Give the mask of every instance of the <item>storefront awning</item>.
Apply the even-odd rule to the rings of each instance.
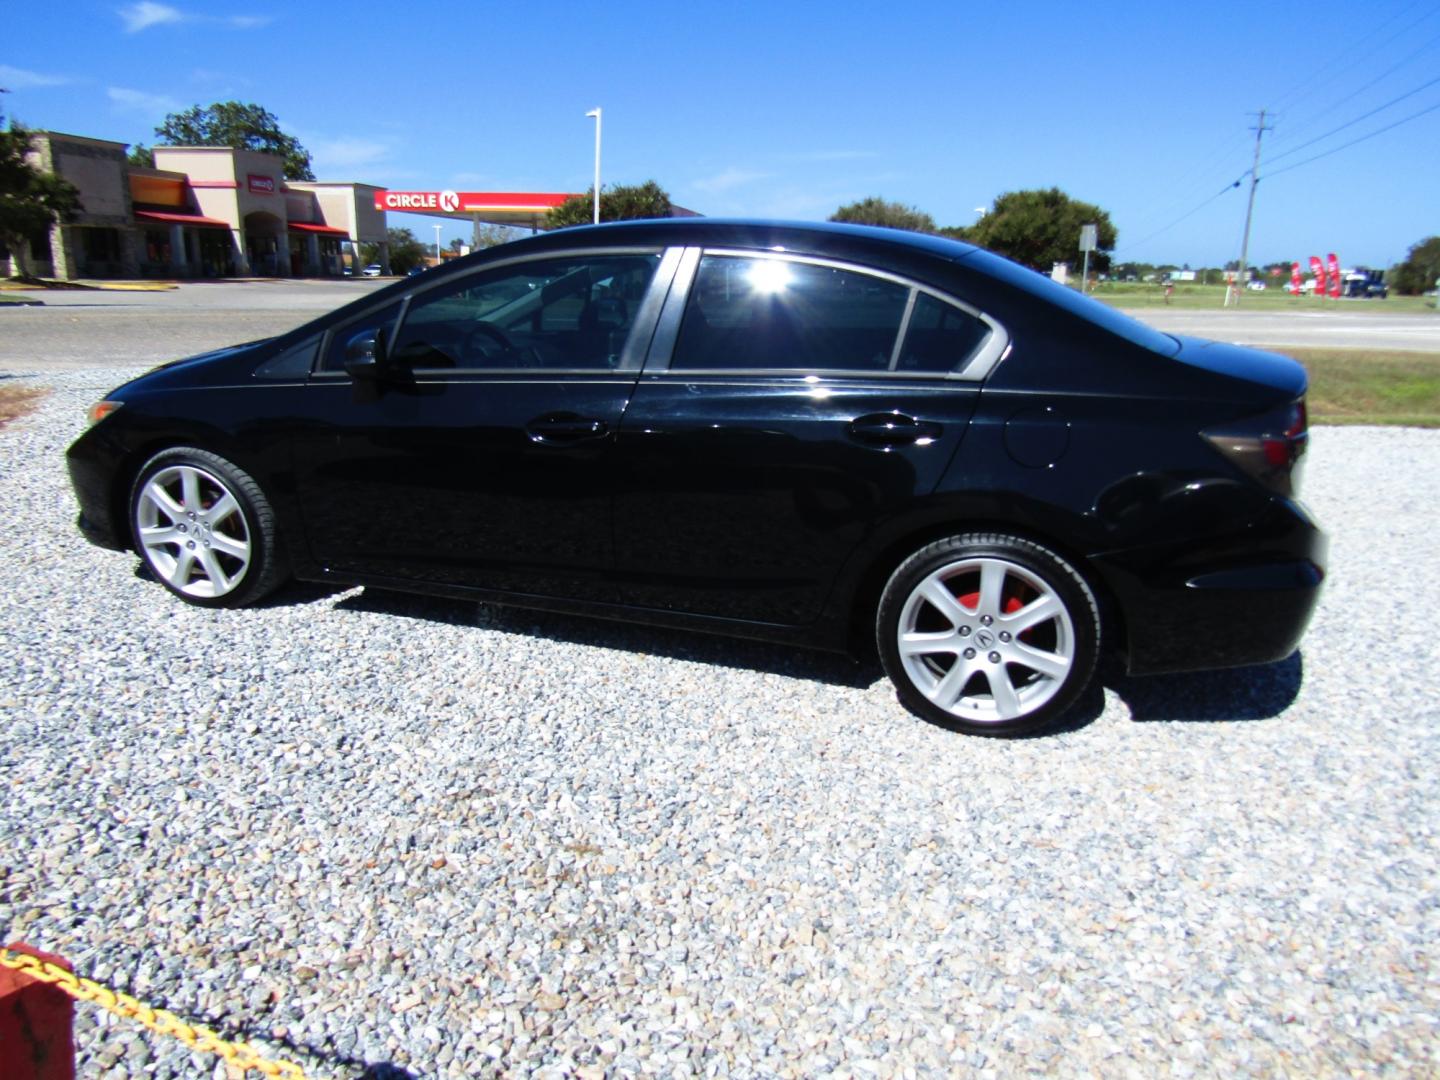
[[[345,230],[324,225],[292,221],[288,221],[287,228],[292,232],[309,233],[341,237],[348,237],[349,233]]]
[[[154,211],[142,211],[136,210],[135,215],[137,220],[148,222],[229,229],[229,224],[224,221],[199,215]]]

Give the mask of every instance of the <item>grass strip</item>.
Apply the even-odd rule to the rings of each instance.
[[[1268,288],[1260,292],[1245,290],[1238,311],[1337,312],[1362,315],[1435,313],[1436,299],[1432,297],[1392,295],[1386,299],[1341,298],[1337,299],[1290,295],[1282,288]],[[1223,309],[1226,289],[1224,285],[1177,284],[1167,303],[1163,285],[1151,283],[1107,283],[1098,284],[1090,295],[1114,307],[1125,309],[1142,309],[1172,307],[1176,309]]]
[[[1310,388],[1307,398],[1309,418],[1313,424],[1440,427],[1440,354],[1415,352],[1296,348],[1280,347],[1275,350],[1302,361],[1310,374]]]

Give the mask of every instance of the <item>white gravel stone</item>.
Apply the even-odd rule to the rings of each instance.
[[[362,590],[290,589],[262,608],[236,612],[189,609],[135,574],[135,558],[89,547],[78,534],[62,455],[90,404],[123,377],[113,370],[35,376],[53,391],[36,414],[0,432],[0,933],[68,956],[80,970],[329,1075],[356,1075],[364,1063],[391,1062],[417,1075],[1004,1076],[1033,1071],[1110,1075],[1433,1074],[1440,1069],[1437,811],[1440,570],[1440,431],[1320,428],[1314,432],[1305,497],[1332,536],[1331,578],[1300,657],[1268,668],[1133,681],[1112,671],[1065,732],[1010,744],[960,737],[926,725],[899,708],[887,683],[842,659],[753,644]],[[82,1075],[219,1077],[212,1064],[82,1004],[76,1016]]]

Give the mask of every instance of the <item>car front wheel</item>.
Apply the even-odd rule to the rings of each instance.
[[[1078,572],[1057,554],[1031,541],[1001,534],[964,534],[934,542],[915,552],[895,570],[883,592],[877,616],[877,642],[881,659],[903,705],[922,717],[943,726],[981,735],[1012,736],[1030,733],[1055,721],[1075,702],[1093,677],[1100,643],[1100,620],[1095,595]]]
[[[140,471],[130,497],[130,521],[136,549],[150,571],[167,589],[188,603],[214,607],[238,607],[255,602],[273,590],[286,576],[278,551],[274,513],[260,488],[248,474],[218,455],[194,448],[173,448],[155,455]]]

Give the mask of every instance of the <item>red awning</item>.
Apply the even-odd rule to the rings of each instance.
[[[155,211],[135,211],[135,216],[138,220],[171,224],[177,224],[202,227],[231,228],[227,222],[198,215]]]
[[[302,222],[291,221],[286,224],[288,229],[293,232],[309,233],[343,237],[349,237],[348,231],[328,226]]]

